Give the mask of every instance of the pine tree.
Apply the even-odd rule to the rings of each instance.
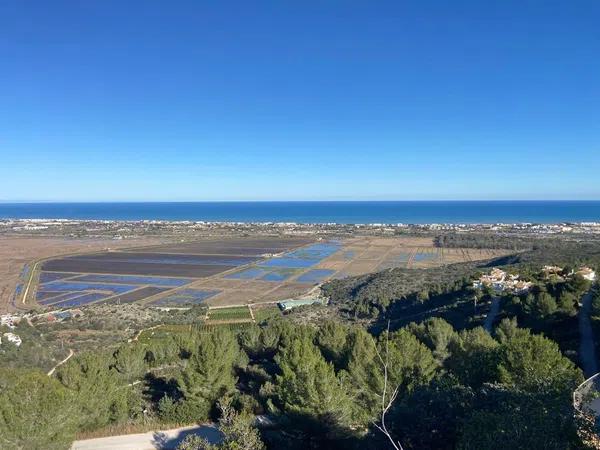
[[[462,331],[451,343],[449,347],[451,355],[447,360],[446,365],[454,375],[456,375],[462,384],[473,387],[478,387],[487,382],[494,382],[497,378],[498,342],[493,339],[483,328],[479,327],[474,329]]]
[[[375,339],[368,333],[364,330],[358,330],[349,338],[349,347],[350,349],[348,367],[347,369],[357,407],[356,415],[365,426],[377,418],[381,407],[381,393],[383,392],[384,384],[382,367],[378,357],[378,352]]]
[[[557,306],[559,311],[570,316],[575,315],[577,311],[576,308],[576,297],[571,293],[567,291],[563,291],[560,295],[558,299]]]
[[[210,411],[217,399],[229,392],[235,387],[236,379],[233,371],[234,365],[240,358],[240,349],[232,333],[226,329],[219,328],[209,333],[199,335],[197,347],[193,352],[186,367],[177,378],[178,386],[184,398],[184,404],[180,406],[186,410],[185,415],[191,420],[202,420],[207,418]]]
[[[347,341],[349,333],[349,328],[333,321],[327,321],[319,329],[316,336],[316,342],[326,360],[332,363],[338,368],[342,367],[345,363],[345,359],[347,350]]]
[[[417,386],[429,383],[437,370],[438,364],[435,360],[431,351],[417,340],[414,335],[405,329],[390,335],[387,343],[385,333],[376,344],[374,340],[367,332],[357,333],[352,342],[348,368],[349,377],[352,383],[362,420],[368,422],[377,419],[381,412],[382,396],[386,383],[383,362],[387,354],[388,364],[386,403],[390,400],[390,396],[396,391],[400,397],[411,391]]]
[[[456,338],[456,333],[451,325],[442,319],[438,318],[432,318],[418,324],[412,322],[408,328],[416,337],[432,351],[437,361],[441,364],[449,355],[448,347],[451,341]]]
[[[98,428],[127,417],[130,390],[126,389],[126,385],[116,371],[110,368],[112,357],[104,354],[88,353],[77,356],[59,368],[56,373],[58,379],[63,385],[74,393],[81,411],[79,415],[80,427],[85,430]]]
[[[141,346],[132,344],[125,344],[120,347],[114,356],[115,360],[114,365],[115,369],[120,373],[127,382],[132,382],[142,377],[146,373],[147,368],[145,360],[146,352]]]
[[[313,343],[309,333],[300,333],[298,337],[287,342],[277,355],[275,359],[282,373],[276,377],[275,388],[275,399],[284,413],[295,417],[297,421],[302,421],[310,425],[320,424],[331,433],[346,429],[352,424],[352,405],[348,390],[341,377],[337,377],[332,364],[325,361],[318,349]]]
[[[524,329],[519,329],[518,333],[503,343],[499,353],[499,376],[502,383],[522,389],[533,391],[551,391],[569,396],[572,391],[583,379],[581,372],[570,360],[562,355],[556,343],[540,335],[535,335]]]
[[[546,292],[541,292],[537,297],[533,311],[534,317],[539,320],[543,320],[547,318],[553,314],[557,311],[557,306],[556,301],[551,295]]]
[[[79,413],[73,394],[66,389],[56,380],[48,377],[44,373],[33,370],[11,369],[0,369],[0,448],[7,450],[65,450],[69,448],[74,438],[77,423],[76,418]]]

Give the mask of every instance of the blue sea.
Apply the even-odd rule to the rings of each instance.
[[[307,201],[292,202],[156,202],[134,203],[0,203],[0,218],[75,219],[112,220],[226,221],[235,222],[279,222],[356,224],[379,223],[394,224],[398,223],[413,224],[436,223],[523,223],[600,222],[600,201],[325,201],[321,202]]]

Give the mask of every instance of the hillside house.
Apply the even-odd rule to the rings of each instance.
[[[585,279],[589,281],[595,281],[596,277],[596,274],[594,270],[588,267],[582,267],[575,273],[581,276]]]
[[[519,279],[519,275],[508,274],[504,271],[497,268],[494,268],[489,274],[485,274],[473,282],[473,287],[479,289],[486,287],[491,287],[495,292],[500,293],[508,291],[520,294],[527,292],[533,285],[533,283],[525,281]]]

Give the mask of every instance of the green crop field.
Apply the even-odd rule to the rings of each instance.
[[[216,328],[227,328],[234,332],[240,331],[249,327],[257,326],[253,322],[249,322],[231,323],[207,323],[200,326],[199,329],[202,332],[208,332]]]
[[[171,325],[162,325],[156,328],[144,330],[139,336],[138,341],[142,343],[149,343],[150,341],[157,340],[165,339],[166,337],[181,334],[189,334],[195,326],[187,324],[185,325],[169,324]]]
[[[275,317],[281,316],[281,310],[277,306],[257,308],[253,310],[256,323],[260,323],[266,320],[271,319]]]
[[[247,307],[233,307],[231,308],[225,308],[213,309],[209,310],[208,317],[209,321],[234,320],[251,320],[252,318],[250,311]]]

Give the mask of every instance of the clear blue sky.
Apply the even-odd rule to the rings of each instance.
[[[149,1],[7,1],[0,2],[0,200],[161,200],[500,199],[600,199],[600,4],[599,0],[407,1]]]

